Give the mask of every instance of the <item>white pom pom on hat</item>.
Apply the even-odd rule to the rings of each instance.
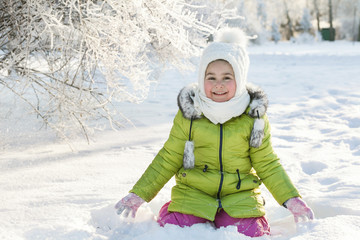
[[[221,29],[216,33],[214,38],[215,42],[231,43],[238,44],[242,47],[245,48],[247,47],[249,37],[246,35],[244,31],[238,28],[225,28]]]
[[[236,83],[237,88],[235,96],[238,96],[242,94],[246,91],[246,82],[248,71],[250,61],[246,49],[249,37],[239,28],[224,28],[216,32],[214,37],[215,41],[211,43],[204,49],[200,60],[199,69],[199,76],[198,80],[199,88],[200,92],[205,95],[204,86],[204,82],[205,74],[208,64],[216,60],[224,60],[230,63],[233,69],[235,75]]]

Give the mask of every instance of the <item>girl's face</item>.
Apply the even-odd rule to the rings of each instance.
[[[206,96],[216,102],[224,102],[229,100],[235,96],[236,88],[236,84],[235,77],[232,66],[226,61],[222,60],[217,60],[210,63],[207,68],[205,74],[204,84],[204,88]]]

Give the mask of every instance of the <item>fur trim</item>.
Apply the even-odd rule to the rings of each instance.
[[[201,113],[198,112],[194,107],[194,103],[193,98],[195,95],[196,84],[190,84],[182,89],[179,94],[177,100],[179,109],[180,109],[185,119],[197,119],[201,118]]]
[[[183,165],[184,169],[190,169],[194,168],[195,164],[194,149],[194,142],[192,141],[186,141],[185,146],[183,157]]]
[[[250,140],[250,146],[253,147],[257,148],[261,146],[264,135],[264,126],[265,124],[263,119],[255,119],[254,124],[251,135]]]
[[[249,83],[247,83],[246,87],[251,99],[249,115],[254,118],[259,118],[263,116],[266,112],[268,107],[268,100],[267,96],[263,90],[259,87],[253,84]]]

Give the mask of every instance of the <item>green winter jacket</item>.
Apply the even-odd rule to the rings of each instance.
[[[221,208],[231,216],[237,218],[259,217],[265,215],[264,201],[261,195],[259,186],[263,182],[276,200],[281,205],[290,198],[300,196],[286,173],[272,147],[269,122],[264,112],[262,110],[263,128],[259,146],[253,147],[250,143],[250,139],[255,129],[254,125],[255,117],[250,116],[254,109],[263,109],[261,105],[265,100],[248,89],[253,102],[250,106],[254,106],[254,97],[261,104],[254,107],[249,107],[245,113],[238,117],[233,118],[223,124],[213,124],[206,118],[202,116],[195,116],[190,98],[185,101],[179,101],[180,109],[176,116],[168,139],[153,161],[131,191],[148,202],[153,199],[163,186],[175,175],[176,185],[172,188],[171,201],[168,210],[197,216],[213,221],[217,212]],[[193,168],[184,169],[183,160],[185,144],[190,138],[194,145],[193,154],[195,159]],[[192,94],[191,89],[184,88],[178,97]],[[264,98],[264,93],[259,95]]]

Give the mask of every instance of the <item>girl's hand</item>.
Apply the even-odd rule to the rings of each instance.
[[[134,218],[138,209],[145,201],[134,193],[131,193],[129,194],[118,202],[115,206],[115,209],[117,209],[117,214],[120,215],[124,212],[124,216],[127,217],[128,217],[129,213],[132,212],[132,217]]]
[[[296,223],[298,223],[300,219],[302,221],[313,220],[314,218],[314,214],[311,208],[307,206],[307,205],[301,198],[297,197],[287,200],[284,204],[284,206],[294,215],[294,219]]]

